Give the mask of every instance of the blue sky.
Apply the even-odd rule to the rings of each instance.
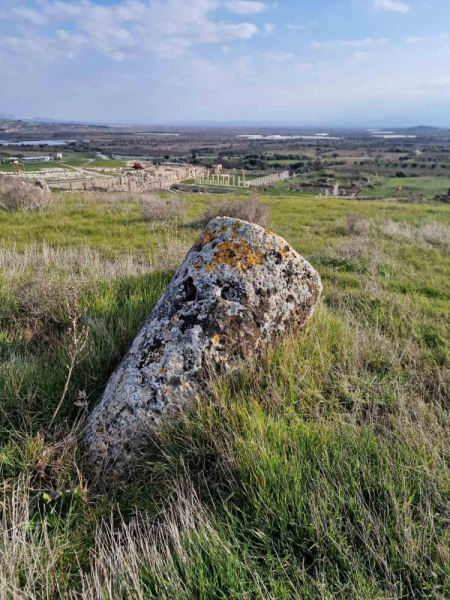
[[[267,0],[0,0],[0,113],[66,119],[156,123],[204,121],[272,121],[310,125],[450,125],[450,0]]]

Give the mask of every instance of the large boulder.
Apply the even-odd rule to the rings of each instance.
[[[36,179],[34,183],[35,187],[39,188],[40,189],[44,192],[49,192],[51,191],[50,188],[44,179]]]
[[[322,290],[319,274],[280,237],[256,225],[227,217],[212,220],[197,240],[109,382],[101,400],[89,418],[86,431],[86,441],[93,463],[99,467],[126,466],[165,417],[175,415],[194,402],[202,388],[206,372],[214,371],[225,372],[249,355],[261,352],[271,341],[285,333],[288,329],[301,327],[312,314]]]

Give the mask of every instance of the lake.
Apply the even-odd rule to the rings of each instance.
[[[65,145],[68,143],[74,142],[77,140],[46,140],[28,141],[14,142],[10,141],[0,140],[0,145],[5,146],[15,146],[34,145],[38,145],[43,144],[52,146],[56,146]]]

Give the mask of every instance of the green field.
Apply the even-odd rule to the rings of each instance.
[[[70,158],[68,159],[65,158],[59,162],[64,166],[82,167],[87,166],[90,164],[89,160],[86,158]]]
[[[270,206],[270,229],[281,235],[321,273],[324,289],[321,303],[307,326],[283,339],[262,356],[253,357],[238,373],[211,380],[210,390],[187,418],[164,429],[148,448],[137,473],[128,480],[110,482],[95,476],[86,463],[80,434],[88,406],[95,404],[108,380],[198,234],[197,220],[217,197],[183,193],[178,216],[154,223],[143,220],[143,199],[107,194],[56,194],[52,207],[39,212],[0,212],[0,453],[2,518],[0,588],[6,598],[179,599],[332,600],[444,599],[450,597],[450,252],[450,205],[402,204],[285,194],[286,182],[259,198]],[[79,354],[80,339],[88,341]]]
[[[95,160],[91,162],[87,165],[85,166],[92,167],[103,167],[108,168],[121,167],[125,167],[126,165],[126,161],[117,160],[95,159]]]
[[[403,196],[413,196],[415,197],[424,196],[429,198],[438,195],[447,195],[450,188],[450,178],[444,177],[407,177],[403,178],[388,178],[385,183],[367,192],[364,192],[364,195],[380,198],[384,197]],[[400,187],[403,189],[399,192],[395,192],[395,189]]]
[[[34,171],[38,171],[45,168],[54,168],[59,167],[59,161],[52,161],[48,162],[39,162],[35,163],[23,164],[26,172]],[[14,172],[14,167],[10,164],[0,164],[0,172]],[[22,166],[19,167],[22,169]]]

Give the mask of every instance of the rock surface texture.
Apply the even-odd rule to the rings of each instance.
[[[39,188],[45,192],[49,192],[51,191],[49,186],[48,185],[45,180],[41,179],[36,179],[34,185]]]
[[[226,217],[213,219],[197,240],[109,382],[101,400],[89,418],[86,430],[86,440],[93,463],[100,468],[113,466],[123,467],[132,461],[136,450],[143,445],[165,416],[175,415],[194,402],[201,389],[205,373],[211,369],[222,373],[250,354],[258,353],[273,340],[292,327],[299,327],[311,316],[323,288],[318,273],[280,237],[256,225]]]

